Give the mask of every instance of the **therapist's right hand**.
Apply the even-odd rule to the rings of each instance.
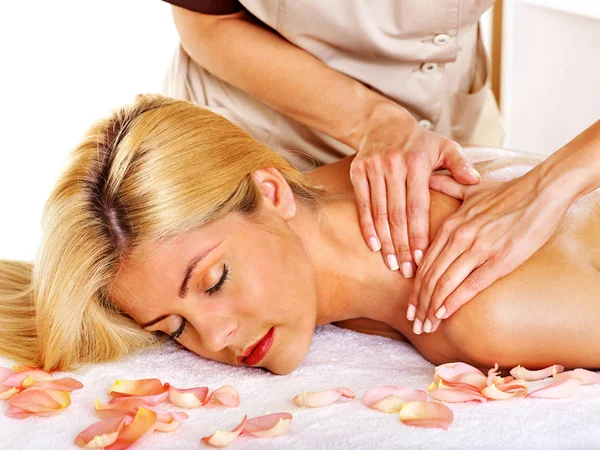
[[[362,127],[359,140],[355,146],[357,154],[351,164],[350,177],[355,191],[362,234],[368,246],[374,251],[380,250],[390,270],[400,270],[406,278],[414,277],[415,265],[419,265],[429,244],[429,181],[432,171],[441,168],[447,169],[458,182],[469,185],[479,183],[480,177],[465,156],[459,144],[421,126],[406,109],[390,102],[379,104],[370,111]]]

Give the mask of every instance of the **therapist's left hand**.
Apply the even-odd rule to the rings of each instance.
[[[567,210],[573,199],[559,191],[543,189],[538,175],[534,171],[507,182],[483,180],[476,186],[465,186],[445,175],[432,175],[430,182],[431,188],[463,201],[459,209],[445,220],[418,268],[412,293],[409,299],[408,320],[414,320],[413,331],[417,334],[436,331],[442,319],[446,319],[481,291],[522,264],[548,240]]]

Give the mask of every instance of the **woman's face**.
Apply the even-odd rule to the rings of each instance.
[[[136,255],[145,255],[134,263],[123,264],[111,292],[111,298],[115,303],[141,325],[148,323],[159,317],[167,317],[146,328],[149,330],[159,330],[170,335],[181,330],[184,320],[186,325],[177,340],[191,351],[210,359],[235,365],[252,365],[265,368],[276,374],[287,374],[296,368],[307,355],[316,322],[316,289],[313,267],[298,237],[274,208],[264,208],[261,215],[267,214],[271,220],[268,227],[237,213],[232,213],[222,219],[160,245],[143,244],[136,249]],[[257,362],[237,360],[247,349],[265,336],[273,328],[273,342],[263,359]],[[180,293],[188,265],[195,260],[200,260],[187,279],[187,289]]]

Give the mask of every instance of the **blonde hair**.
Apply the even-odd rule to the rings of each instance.
[[[278,169],[288,182],[297,200],[311,206],[320,205],[322,189],[309,185],[301,173],[276,152],[251,138],[248,134],[224,118],[190,103],[155,95],[138,95],[133,104],[122,108],[92,126],[69,156],[64,170],[45,204],[42,221],[42,238],[35,262],[0,261],[0,354],[30,365],[49,370],[74,370],[82,363],[114,360],[137,349],[161,344],[167,338],[162,334],[144,330],[110,301],[110,287],[120,266],[141,242],[164,240],[194,229],[236,211],[251,215],[259,209],[261,193],[252,176],[254,170],[270,167]]]

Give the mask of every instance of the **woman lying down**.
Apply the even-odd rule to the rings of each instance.
[[[199,356],[234,365],[261,367],[277,374],[287,374],[300,365],[307,354],[316,325],[331,324],[411,342],[420,354],[434,364],[462,361],[487,370],[497,362],[505,370],[520,364],[532,370],[559,363],[568,368],[600,368],[600,232],[600,209],[597,192],[587,195],[564,219],[549,241],[518,269],[493,284],[443,322],[435,332],[415,335],[405,313],[413,281],[387,269],[380,255],[363,245],[349,172],[351,157],[302,175],[275,152],[257,142],[226,119],[190,103],[154,95],[137,97],[136,103],[95,124],[72,154],[43,211],[43,239],[34,265],[4,260],[0,267],[0,354],[49,370],[70,370],[81,363],[113,360],[136,349],[162,343],[168,335]],[[461,202],[439,192],[431,191],[430,225],[432,239],[446,217],[456,211]]]

